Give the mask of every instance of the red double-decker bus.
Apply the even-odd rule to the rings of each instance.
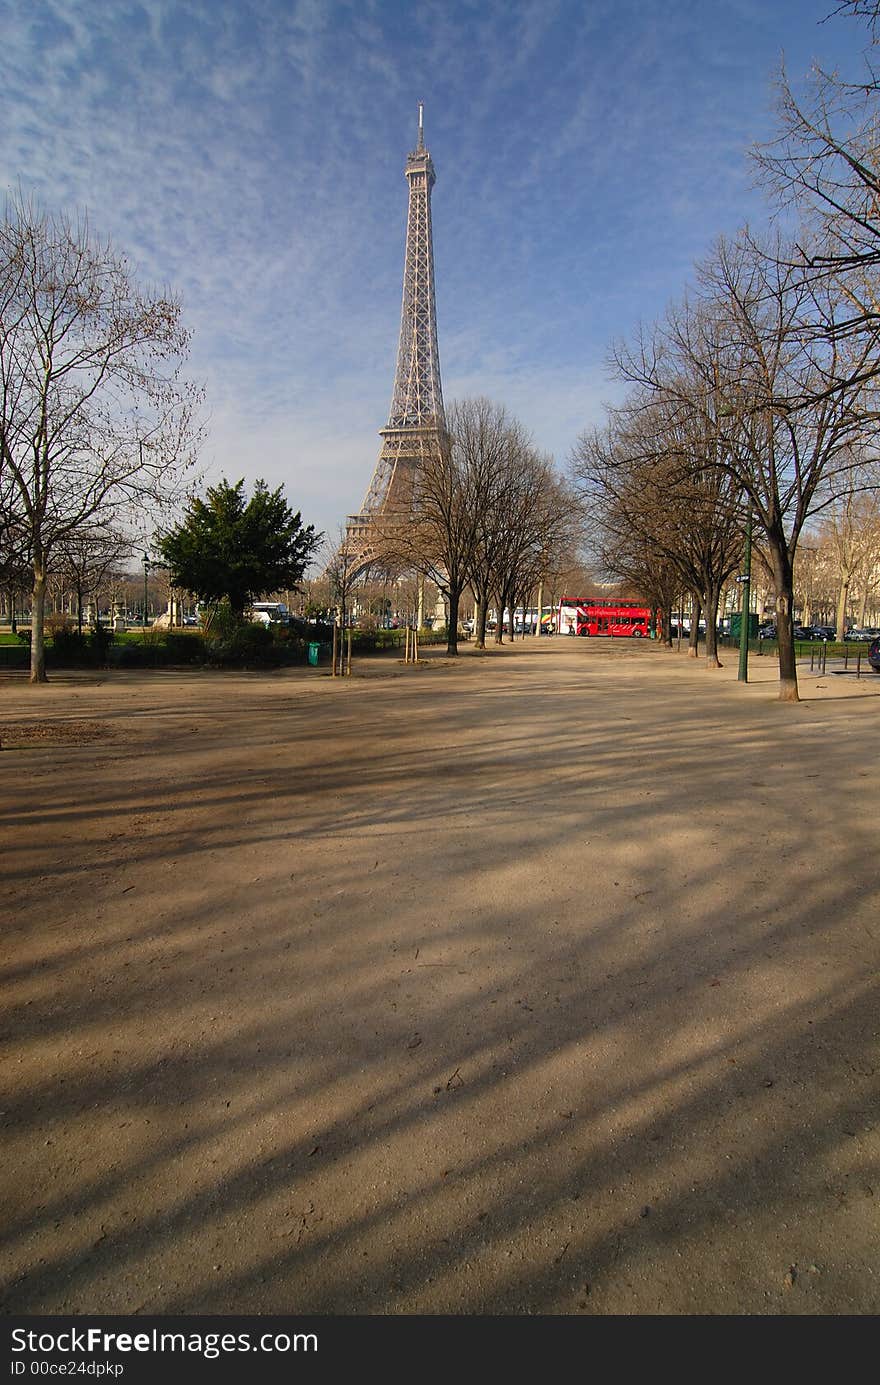
[[[562,597],[557,627],[561,632],[584,636],[638,637],[645,638],[649,637],[652,613],[651,609],[637,602],[584,600]]]

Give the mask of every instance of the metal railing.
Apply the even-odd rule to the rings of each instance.
[[[832,662],[842,660],[844,673],[854,671],[857,679],[861,678],[864,658],[867,668],[867,644],[845,642],[830,642]],[[829,653],[829,641],[805,641],[796,639],[794,643],[796,658],[805,660],[808,656],[810,671],[822,676],[826,673]],[[749,651],[760,657],[766,655],[775,656],[778,652],[778,642],[774,639],[749,639]],[[739,648],[739,638],[725,634],[718,637],[718,645],[727,648]]]

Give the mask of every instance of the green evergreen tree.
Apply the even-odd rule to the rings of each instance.
[[[185,519],[158,542],[158,550],[168,567],[172,584],[190,592],[207,605],[226,599],[235,618],[241,619],[248,606],[255,600],[279,590],[297,588],[323,537],[312,525],[302,526],[300,512],[293,513],[285,500],[281,488],[271,492],[264,481],[258,479],[250,501],[246,497],[243,479],[233,486],[225,480],[207,490],[205,499],[196,497],[190,502]]]

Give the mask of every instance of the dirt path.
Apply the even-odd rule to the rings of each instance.
[[[770,661],[755,661],[749,688],[659,649],[546,640],[415,672],[378,660],[336,684],[314,669],[274,675],[171,674],[60,678],[44,690],[2,681],[3,1043],[2,1310],[8,1312],[876,1312],[880,1307],[878,868],[880,677],[804,677],[799,706],[776,703]]]

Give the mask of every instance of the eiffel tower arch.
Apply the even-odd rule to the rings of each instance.
[[[433,162],[424,142],[423,105],[419,104],[417,148],[408,155],[405,170],[409,193],[400,334],[392,399],[387,426],[379,431],[382,441],[376,466],[360,512],[346,518],[346,544],[351,564],[360,572],[382,558],[383,543],[395,526],[404,525],[411,513],[415,477],[422,458],[440,445],[445,429],[437,334],[431,212],[431,194],[436,178]]]

